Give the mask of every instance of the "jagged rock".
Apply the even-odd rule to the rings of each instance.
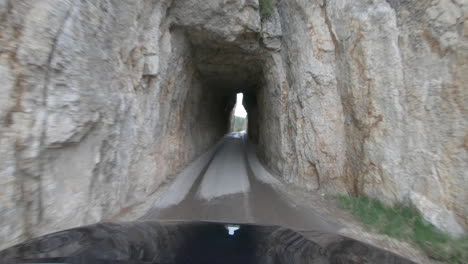
[[[273,14],[267,17],[262,20],[262,28],[261,32],[262,42],[264,46],[268,49],[275,51],[279,51],[281,48],[281,41],[282,33],[280,17],[277,9],[274,9]]]
[[[0,1],[0,224],[0,248],[33,236],[112,218],[121,211],[142,201],[167,179],[216,142],[227,130],[236,91],[245,93],[245,105],[249,113],[249,138],[257,143],[261,160],[283,180],[322,193],[343,193],[366,194],[388,202],[412,201],[429,221],[457,235],[468,225],[467,173],[468,169],[468,88],[467,2],[442,0],[407,1],[391,0],[362,1],[344,0],[330,1],[280,0],[271,17],[261,20],[258,1],[187,0],[137,1],[132,0],[88,2],[84,1],[19,1]],[[449,220],[435,219],[422,200],[454,216]]]
[[[410,195],[411,202],[417,207],[422,215],[431,223],[441,230],[448,232],[454,236],[458,236],[464,232],[463,228],[457,223],[454,213],[430,201],[426,197],[415,192],[411,192]]]

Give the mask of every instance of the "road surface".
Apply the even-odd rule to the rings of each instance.
[[[409,264],[413,262],[386,251],[338,234],[340,226],[322,218],[308,206],[299,204],[284,193],[284,186],[267,172],[259,162],[252,147],[248,144],[244,133],[232,133],[223,138],[221,142],[202,155],[177,176],[170,186],[159,194],[151,208],[140,220],[150,220],[143,221],[103,223],[68,230],[47,235],[0,252],[0,261],[7,259],[9,263],[41,263],[45,262],[64,263],[113,263],[117,260],[131,259],[133,263],[209,263],[385,263],[400,263]],[[239,230],[234,233],[227,234],[226,223],[239,224],[257,224],[236,226]],[[206,220],[211,223],[199,223]]]
[[[164,192],[159,195],[152,207],[140,220],[165,220],[206,221],[232,223],[246,223],[266,225],[278,225],[298,230],[317,230],[325,232],[337,232],[337,225],[322,218],[305,206],[298,204],[287,197],[281,190],[281,183],[268,173],[258,160],[252,146],[248,145],[245,132],[227,134],[218,144],[187,167]]]

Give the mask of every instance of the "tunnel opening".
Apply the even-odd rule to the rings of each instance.
[[[161,78],[161,89],[156,91],[161,99],[159,103],[158,118],[165,123],[155,124],[156,129],[153,134],[158,136],[155,146],[165,154],[155,154],[156,162],[159,166],[156,173],[161,174],[174,175],[183,170],[186,165],[217,144],[222,137],[233,131],[237,94],[243,94],[244,99],[236,105],[244,107],[247,114],[244,127],[238,130],[245,130],[249,133],[249,127],[258,127],[256,115],[249,112],[254,112],[255,104],[249,104],[250,108],[246,107],[246,101],[250,102],[256,98],[258,93],[263,90],[265,71],[265,58],[268,53],[261,47],[259,33],[248,32],[240,35],[235,39],[226,39],[215,33],[184,25],[172,25],[166,39],[162,39],[168,55],[159,59],[167,64],[167,68],[161,69],[161,76],[148,75],[149,80],[154,80],[148,84],[155,83],[154,79]],[[161,183],[155,180],[154,187]]]
[[[234,40],[226,40],[215,34],[193,28],[187,28],[179,25],[172,30],[181,32],[189,44],[191,62],[196,70],[203,92],[213,98],[204,102],[200,107],[208,109],[207,115],[213,115],[213,111],[221,113],[216,124],[208,121],[211,127],[205,126],[206,129],[213,129],[214,126],[221,127],[224,133],[245,131],[249,134],[249,129],[255,121],[256,114],[251,115],[250,111],[255,111],[256,103],[252,103],[263,86],[265,58],[267,54],[260,44],[260,37],[258,33],[246,32]],[[248,109],[246,104],[247,100],[250,104]]]
[[[237,93],[236,96],[236,103],[231,116],[231,127],[230,132],[238,132],[247,131],[248,123],[248,118],[247,113],[243,105],[243,94],[241,93]]]
[[[178,144],[181,154],[174,154],[177,158],[181,155],[186,155],[186,149],[196,145],[196,153],[191,159],[217,145],[220,139],[229,133],[245,130],[248,141],[253,151],[257,152],[260,160],[263,164],[270,165],[266,162],[272,156],[268,148],[278,148],[279,124],[280,113],[276,112],[277,104],[281,103],[278,92],[274,90],[285,85],[280,82],[281,73],[276,72],[279,65],[272,64],[274,60],[272,52],[264,48],[258,33],[247,32],[238,36],[234,39],[226,39],[214,33],[201,30],[195,27],[179,26],[173,26],[170,31],[175,44],[172,48],[173,60],[178,63],[170,64],[180,71],[176,73],[175,82],[179,81],[188,73],[192,74],[189,82],[179,88],[188,90],[184,101],[182,101],[184,116],[180,122],[184,126],[190,127],[185,136],[187,144]],[[194,116],[197,123],[191,124],[183,120],[191,121]],[[273,151],[274,155],[281,156],[280,151]],[[195,95],[202,99],[193,99]],[[269,94],[270,89],[275,92]],[[269,137],[260,137],[265,134]],[[273,172],[278,171],[273,168]]]

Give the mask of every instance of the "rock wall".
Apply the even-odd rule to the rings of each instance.
[[[461,72],[466,72],[468,60],[468,45],[466,32],[468,1],[420,1],[413,3],[402,1],[377,1],[372,5],[350,5],[343,1],[330,2],[329,11],[340,46],[341,55],[337,67],[343,104],[345,109],[348,130],[352,136],[347,140],[354,152],[348,154],[360,157],[361,164],[352,166],[360,176],[355,178],[359,185],[357,190],[385,200],[399,200],[408,199],[422,211],[426,218],[440,227],[455,233],[461,233],[461,227],[454,222],[457,217],[468,225],[468,211],[467,182],[468,156],[466,144],[468,122],[466,78]],[[361,134],[361,139],[353,135]]]
[[[219,96],[213,92],[206,92],[192,59],[191,45],[182,31],[172,28],[168,18],[169,1],[45,1],[16,1],[0,1],[0,74],[2,81],[0,88],[0,248],[33,236],[95,222],[111,217],[127,207],[138,203],[157,190],[159,185],[171,174],[175,173],[217,141],[228,129],[228,122],[223,121],[230,111],[225,109],[229,98]]]
[[[334,64],[335,48],[320,6],[309,1],[281,1],[278,8],[281,11],[268,19],[280,21],[279,25],[282,29],[282,46],[281,51],[270,55],[267,60],[263,88],[259,91],[258,100],[260,117],[259,140],[260,149],[264,151],[262,155],[268,167],[272,168],[287,181],[315,190],[341,192],[345,191],[342,180],[346,154],[345,136],[342,105],[337,87]],[[270,144],[275,141],[280,144]]]
[[[464,1],[352,1],[348,0],[326,1],[278,1],[279,17],[271,16],[270,20],[279,19],[282,31],[281,50],[268,61],[264,88],[258,92],[259,110],[258,139],[262,158],[268,166],[287,181],[323,193],[347,193],[355,195],[367,194],[389,203],[397,202],[409,202],[416,206],[428,220],[440,228],[459,235],[468,224],[468,173],[467,135],[468,119],[468,93],[466,75],[468,62],[467,19],[468,2]]]
[[[468,17],[468,1],[418,1],[414,3],[407,1],[374,1],[373,5],[350,3],[346,1],[329,1],[327,8],[334,31],[339,42],[341,55],[337,63],[337,72],[339,87],[344,108],[348,140],[349,156],[359,157],[359,164],[353,164],[354,181],[358,183],[355,192],[362,192],[390,201],[408,199],[422,211],[426,218],[440,227],[455,233],[461,233],[461,227],[455,223],[456,218],[468,225],[468,205],[467,188],[468,150],[466,144],[468,121],[468,94],[466,73],[468,62],[468,37],[466,30],[468,22],[464,22]]]
[[[467,93],[468,49],[467,2],[463,0],[386,1],[318,0],[280,0],[271,14],[261,19],[258,0],[228,1],[221,0],[103,1],[0,0],[0,215],[0,248],[33,236],[108,219],[157,191],[162,182],[215,143],[227,131],[235,92],[245,92],[245,107],[249,114],[249,137],[259,145],[259,155],[267,166],[285,181],[322,193],[338,194],[366,194],[390,202],[411,202],[434,224],[457,235],[468,225],[467,173],[468,169],[468,97]]]

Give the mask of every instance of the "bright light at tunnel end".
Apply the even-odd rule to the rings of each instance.
[[[247,114],[246,110],[245,109],[242,104],[243,96],[243,94],[242,93],[238,93],[237,96],[235,110],[234,115],[239,117],[246,118]]]

